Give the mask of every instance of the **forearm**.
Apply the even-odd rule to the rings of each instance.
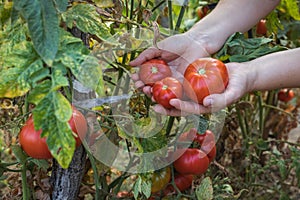
[[[220,1],[214,10],[209,14],[192,27],[193,28],[187,32],[187,36],[188,35],[196,40],[206,40],[209,42],[207,47],[208,51],[212,54],[219,50],[223,45],[227,38],[231,35],[236,32],[243,32],[247,31],[255,25],[260,19],[264,17],[274,9],[278,4],[281,0],[220,0]]]
[[[300,87],[300,65],[299,60],[300,52],[300,48],[295,48],[297,49],[288,50],[275,53],[271,54],[261,57],[249,62],[249,67],[250,73],[248,74],[252,77],[248,80],[253,83],[249,83],[250,91],[260,91],[276,89],[281,88],[287,88]]]

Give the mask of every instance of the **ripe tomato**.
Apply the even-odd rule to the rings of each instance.
[[[183,92],[182,86],[180,82],[176,79],[171,77],[167,77],[160,81],[155,82],[155,83],[152,88],[153,97],[156,102],[160,104],[166,108],[172,108],[173,106],[169,104],[169,101],[174,98],[182,98]]]
[[[173,164],[176,171],[182,174],[187,174],[200,175],[204,173],[205,173],[209,166],[209,160],[206,154],[202,150],[195,148],[188,148]]]
[[[278,100],[279,100],[286,103],[293,99],[295,95],[293,90],[289,89],[281,89],[278,93]]]
[[[46,138],[41,138],[40,135],[42,134],[42,130],[38,130],[38,131],[34,129],[34,123],[33,118],[34,117],[30,116],[23,127],[22,128],[19,135],[19,139],[21,146],[26,153],[33,158],[40,159],[47,159],[52,158],[52,156],[48,148],[48,146],[46,142]],[[77,109],[73,107],[73,111],[72,116],[68,122],[70,126],[70,127],[74,134],[73,135],[76,141],[76,147],[80,146],[81,142],[80,138],[84,138],[87,133],[87,123],[85,118]]]
[[[167,167],[153,173],[152,177],[152,181],[151,192],[154,193],[161,191],[163,189],[164,189],[171,179],[171,171],[170,167]]]
[[[42,132],[42,130],[35,131],[34,126],[34,125],[32,116],[30,116],[26,123],[21,130],[19,137],[19,141],[23,150],[30,156],[37,159],[48,159],[52,158],[52,156],[50,152],[46,143],[46,138],[41,138],[40,136]]]
[[[200,6],[196,8],[196,14],[197,12],[198,19],[202,19],[204,17],[208,14],[209,8],[208,6]]]
[[[195,140],[197,142],[201,145],[201,150],[205,153],[206,153],[210,163],[211,162],[212,162],[216,156],[216,152],[215,137],[212,131],[208,130],[206,130],[204,134],[197,134]]]
[[[87,127],[87,122],[83,114],[74,107],[72,107],[73,110],[72,115],[69,121],[68,122],[70,126],[70,127],[74,134],[73,135],[76,141],[76,147],[80,146],[81,144],[81,139],[85,137],[87,133],[88,128]]]
[[[266,35],[267,33],[266,20],[264,19],[262,19],[257,23],[256,28],[256,35],[260,36],[262,35]]]
[[[149,85],[151,86],[157,81],[159,81],[163,79],[164,78],[171,76],[172,74],[171,70],[167,63],[163,60],[157,59],[153,59],[143,63],[140,67],[139,74],[140,79],[145,85]]]
[[[227,69],[224,63],[216,59],[210,58],[201,58],[196,60],[188,66],[184,74],[184,78],[183,87],[186,94],[190,99],[201,104],[203,103],[203,99],[210,94],[219,93],[223,92],[227,86],[229,81]]]

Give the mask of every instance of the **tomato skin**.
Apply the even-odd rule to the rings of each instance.
[[[146,85],[153,86],[154,83],[163,79],[164,78],[172,76],[172,74],[171,70],[169,66],[164,60],[157,59],[153,59],[145,62],[140,66],[139,75],[140,80]]]
[[[266,20],[264,19],[262,19],[257,23],[256,28],[256,34],[260,36],[261,35],[266,35],[267,33]]]
[[[42,132],[42,130],[38,130],[38,131],[35,130],[32,116],[31,115],[24,126],[23,126],[19,135],[19,141],[23,150],[31,157],[38,159],[48,159],[52,158],[52,156],[50,152],[46,143],[46,138],[41,138],[40,136]]]
[[[209,160],[206,154],[202,150],[194,148],[188,148],[173,164],[176,171],[182,174],[185,174],[200,175],[204,173],[205,173],[209,166]]]
[[[293,90],[289,89],[281,89],[278,93],[278,100],[279,100],[286,103],[292,100],[293,99],[295,95]]]
[[[187,68],[184,74],[184,78],[183,87],[186,95],[192,100],[200,104],[203,104],[203,99],[210,94],[221,93],[224,91],[227,86],[229,81],[228,72],[226,67],[224,63],[216,59],[212,58],[200,58],[191,63]]]
[[[153,173],[152,177],[152,181],[151,192],[154,193],[161,191],[163,189],[164,189],[171,179],[171,171],[170,167],[166,167],[166,168],[160,170]]]
[[[208,6],[200,6],[196,8],[196,14],[197,12],[198,19],[202,19],[204,17],[208,14],[209,8]]]
[[[206,130],[204,134],[197,134],[195,140],[197,142],[201,145],[201,150],[205,153],[206,153],[210,163],[211,162],[212,162],[216,156],[216,152],[215,137],[212,131],[208,130]]]
[[[171,77],[167,77],[159,81],[155,82],[155,83],[152,88],[153,97],[155,101],[163,106],[163,107],[168,108],[173,108],[173,106],[169,104],[169,101],[174,98],[178,98],[181,99],[183,94],[183,89],[181,83],[176,79]]]
[[[72,110],[72,115],[69,121],[68,122],[72,131],[73,131],[74,135],[73,135],[76,141],[76,147],[80,146],[82,142],[81,139],[83,139],[86,135],[88,130],[87,126],[87,122],[86,119],[83,114],[74,107],[72,107],[73,111]]]
[[[23,127],[22,128],[19,135],[19,141],[23,150],[27,153],[30,157],[38,159],[48,159],[53,158],[48,148],[48,146],[46,142],[46,138],[41,138],[40,135],[42,134],[42,130],[35,130],[34,125],[33,117],[31,116],[30,116]],[[80,146],[81,144],[81,139],[79,138],[84,138],[87,133],[87,123],[85,118],[82,113],[78,111],[75,107],[72,107],[73,111],[72,110],[72,115],[69,121],[68,122],[70,127],[74,134],[73,135],[75,139],[76,143],[76,147]]]

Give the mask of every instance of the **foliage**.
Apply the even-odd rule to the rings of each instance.
[[[96,97],[131,95],[130,99],[117,101],[119,111],[108,101],[89,110],[97,118],[96,122],[102,131],[99,137],[97,126],[89,125],[94,129],[94,141],[89,137],[85,142],[85,146],[90,142],[99,142],[102,134],[125,149],[134,149],[139,153],[147,153],[159,150],[164,146],[174,144],[174,140],[184,131],[196,126],[201,133],[219,123],[213,116],[201,115],[197,117],[197,124],[191,124],[189,119],[169,117],[152,120],[151,100],[139,91],[134,89],[129,77],[134,70],[128,63],[143,50],[161,39],[177,33],[185,32],[198,21],[195,10],[199,6],[208,5],[211,11],[218,1],[149,1],[96,0],[90,1],[0,0],[0,125],[0,195],[9,200],[15,194],[22,194],[25,200],[31,197],[50,198],[49,174],[51,169],[51,161],[33,159],[28,157],[18,145],[18,132],[29,115],[33,114],[35,129],[43,129],[43,136],[48,138],[47,143],[52,154],[62,167],[68,168],[75,150],[75,141],[67,122],[71,118],[74,89],[74,80],[78,81],[85,87],[95,92]],[[279,199],[293,199],[300,186],[300,153],[298,141],[288,141],[290,131],[299,124],[297,119],[299,104],[297,95],[292,101],[286,104],[276,101],[277,90],[248,94],[226,110],[225,124],[217,144],[217,158],[205,174],[194,178],[193,187],[185,191],[171,193],[165,198],[210,199],[252,199],[263,198],[269,195]],[[299,46],[299,2],[295,0],[283,0],[277,8],[266,17],[268,29],[267,37],[257,37],[252,34],[255,27],[246,34],[236,33],[229,37],[223,48],[213,56],[227,62],[244,62],[274,52]],[[151,196],[151,179],[153,172],[134,174],[119,171],[96,161],[93,155],[89,155],[89,165],[83,179],[80,198],[88,197],[97,199],[106,198],[117,199],[119,191],[127,190],[129,198],[146,199]],[[153,167],[156,163],[156,158],[142,160],[146,167]],[[122,107],[126,102],[130,105],[126,114]],[[174,176],[176,172],[172,169],[172,180],[169,185],[174,186]],[[145,138],[139,139],[136,134],[144,134]],[[88,41],[81,41],[83,33]],[[136,161],[139,157],[133,157],[130,162]],[[126,129],[128,124],[132,125],[133,129]],[[167,154],[163,149],[161,155]]]

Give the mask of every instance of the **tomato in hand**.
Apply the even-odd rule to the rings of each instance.
[[[139,75],[140,80],[146,85],[152,86],[156,81],[159,81],[167,77],[170,77],[172,74],[171,70],[167,63],[163,60],[157,59],[153,59],[145,62],[140,66]]]
[[[164,189],[171,179],[171,171],[170,167],[166,167],[153,173],[151,181],[152,181],[151,192],[154,193],[161,191],[163,189]]]
[[[189,98],[195,102],[202,104],[205,97],[211,94],[220,93],[224,91],[227,86],[229,81],[228,72],[226,67],[224,63],[216,59],[212,58],[201,58],[196,60],[188,66],[184,74],[184,78],[183,86],[185,93]]]
[[[46,142],[46,138],[41,138],[42,130],[36,130],[35,131],[33,118],[34,117],[30,116],[23,127],[22,128],[19,135],[19,141],[23,150],[30,156],[33,158],[40,159],[47,159],[52,158],[52,156],[48,148],[48,146]],[[76,141],[76,147],[80,146],[81,144],[81,138],[84,138],[87,133],[87,123],[85,118],[74,106],[73,109],[72,107],[73,111],[71,118],[68,122],[73,133],[73,135]]]
[[[295,95],[293,90],[289,89],[281,89],[278,93],[278,100],[279,100],[286,103],[293,99]]]
[[[163,106],[163,107],[168,108],[172,108],[173,106],[169,104],[169,101],[174,98],[182,98],[183,92],[182,86],[180,82],[176,79],[171,77],[166,77],[168,78],[165,78],[160,81],[155,82],[155,83],[152,88],[153,97],[155,101]]]
[[[52,156],[50,152],[46,143],[46,138],[41,138],[41,136],[42,130],[35,130],[32,116],[31,115],[24,126],[23,126],[19,135],[19,141],[23,150],[30,156],[37,159],[48,159],[52,158]]]
[[[262,19],[257,23],[256,28],[256,34],[259,36],[268,34],[267,33],[266,20],[264,19]]]
[[[205,173],[209,166],[209,160],[206,154],[202,150],[195,148],[188,148],[173,164],[176,171],[182,174],[187,174],[200,175],[204,173]]]

